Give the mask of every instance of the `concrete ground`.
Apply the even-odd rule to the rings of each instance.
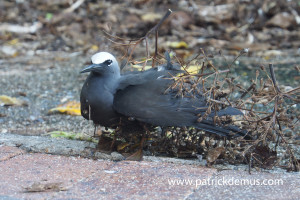
[[[122,156],[117,153],[107,154],[93,154],[94,145],[87,142],[36,136],[24,136],[5,133],[0,135],[0,199],[10,200],[21,199],[300,199],[300,179],[299,173],[287,173],[283,171],[256,172],[248,173],[246,169],[230,170],[219,170],[203,166],[197,161],[187,161],[176,159],[169,159],[150,157],[145,157],[144,161],[139,162],[131,161],[111,161],[115,160],[123,160]],[[95,157],[93,159],[87,157]]]

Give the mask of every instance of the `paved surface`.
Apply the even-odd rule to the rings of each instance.
[[[254,172],[250,175],[247,171],[235,170],[226,170],[222,171],[197,165],[193,162],[174,163],[164,162],[160,159],[138,162],[126,161],[95,160],[81,157],[79,149],[87,153],[84,143],[79,142],[74,151],[70,150],[75,141],[67,140],[60,140],[43,137],[27,136],[18,136],[22,139],[17,142],[12,139],[18,135],[0,134],[0,199],[8,200],[19,199],[264,199],[300,199],[300,179],[299,173],[278,173]],[[63,155],[53,155],[42,153],[28,153],[28,150],[39,152],[44,151]],[[65,145],[65,151],[63,145],[60,153],[55,150],[55,144]],[[49,146],[43,146],[46,141]],[[34,148],[34,144],[39,146]],[[74,156],[66,156],[69,154]]]

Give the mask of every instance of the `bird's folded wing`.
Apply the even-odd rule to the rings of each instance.
[[[191,126],[222,136],[244,136],[248,132],[241,130],[237,127],[229,125],[219,126],[214,125],[212,118],[214,114],[214,112],[208,116],[208,118],[200,122],[197,122],[198,114],[202,114],[206,112],[208,105],[206,100],[203,96],[199,96],[196,98],[191,98],[176,96],[176,93],[166,89],[173,83],[173,79],[159,78],[161,74],[155,74],[148,75],[150,74],[137,74],[141,77],[130,77],[134,79],[128,80],[124,79],[121,83],[114,97],[114,101],[113,106],[114,110],[123,115],[129,117],[134,118],[139,121],[151,124],[157,126],[175,126],[180,127],[187,126]],[[238,115],[242,114],[239,110],[228,106],[226,109],[221,110],[216,113],[218,116],[229,115]]]
[[[140,121],[160,126],[191,126],[196,122],[198,113],[206,111],[207,105],[204,98],[196,99],[198,98],[188,98],[176,97],[176,93],[166,92],[166,89],[172,84],[173,80],[165,78],[161,78],[161,76],[167,76],[168,72],[161,72],[157,71],[149,72],[129,76],[120,81],[119,87],[114,98],[114,109],[125,116],[132,117]]]

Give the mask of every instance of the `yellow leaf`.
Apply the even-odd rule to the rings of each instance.
[[[180,49],[184,48],[188,48],[188,46],[186,42],[182,41],[178,42],[168,42],[167,45],[172,48],[178,49],[182,48]]]
[[[198,73],[201,68],[201,66],[199,65],[190,65],[189,67],[185,69],[189,74],[198,74]],[[133,65],[131,66],[139,71],[141,71],[143,68],[143,66],[139,65]],[[152,66],[148,66],[148,65],[144,67],[144,70],[147,70],[152,68]],[[184,67],[181,67],[181,70],[184,70]]]
[[[119,151],[123,150],[130,145],[130,144],[126,142],[121,144],[120,143],[117,147],[118,152]]]
[[[13,39],[7,42],[9,45],[15,45],[20,42],[19,41],[18,39],[17,39]]]
[[[10,57],[14,58],[18,56],[19,54],[20,53],[16,52]]]
[[[1,95],[0,98],[0,105],[9,106],[22,106],[27,105],[27,102],[26,102],[22,100],[16,99],[18,98],[10,97],[5,95]]]
[[[98,46],[96,45],[92,45],[91,48],[92,50],[97,51],[99,50]]]
[[[80,103],[76,101],[71,101],[69,102],[68,102],[64,104],[62,104],[55,108],[50,109],[49,112],[50,113],[58,113],[56,112],[69,115],[81,116]]]
[[[187,70],[189,74],[198,74],[200,69],[201,69],[201,66],[199,65],[191,65],[186,68],[185,67],[186,72]],[[182,68],[183,70],[183,67]]]

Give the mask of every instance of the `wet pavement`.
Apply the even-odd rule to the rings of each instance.
[[[145,161],[138,162],[132,161],[112,161],[108,159],[96,159],[86,158],[90,144],[86,142],[35,136],[24,136],[9,134],[0,134],[0,199],[125,199],[263,199],[298,199],[300,195],[300,179],[299,173],[290,173],[274,171],[264,172],[254,172],[250,174],[245,170],[219,170],[199,165],[198,161],[176,162],[162,159],[145,157]]]

